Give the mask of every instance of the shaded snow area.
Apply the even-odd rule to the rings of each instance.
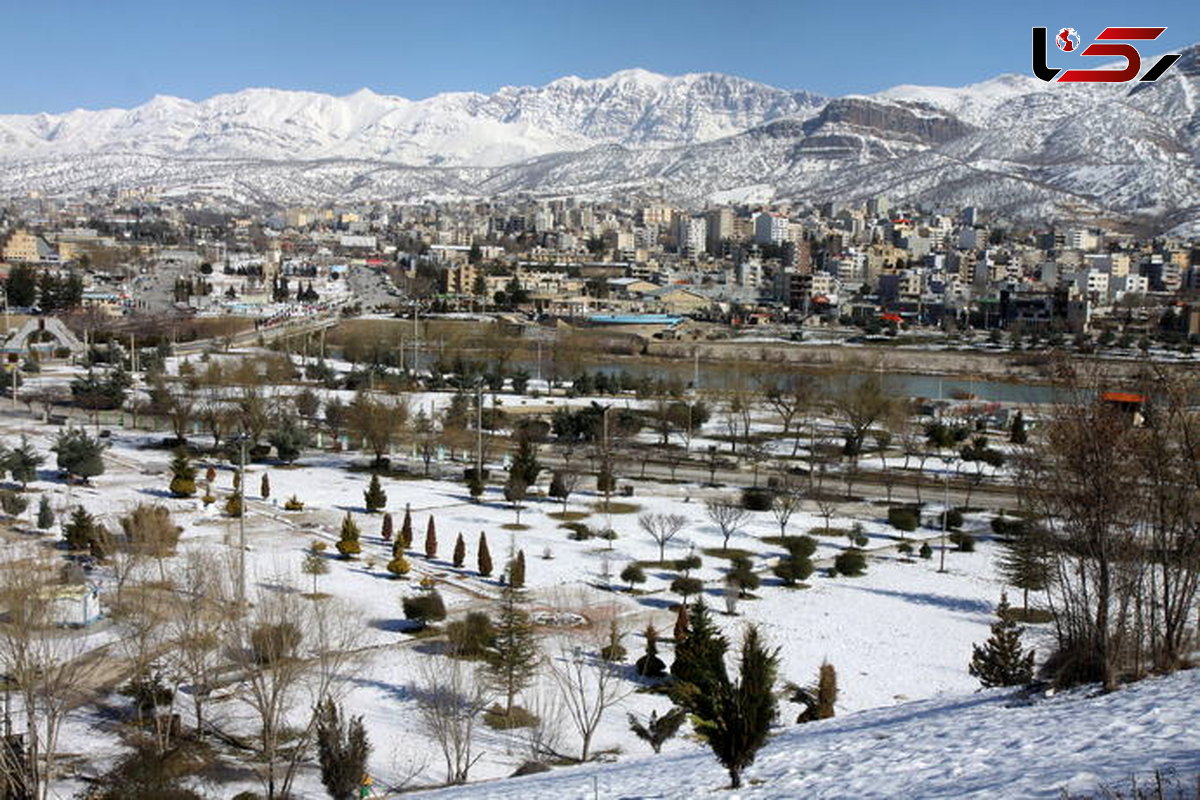
[[[1054,798],[1120,784],[1132,775],[1149,779],[1155,770],[1177,771],[1184,783],[1200,766],[1194,723],[1200,713],[1200,672],[1192,671],[1150,680],[1104,695],[1082,690],[1025,700],[1011,690],[994,690],[901,705],[783,729],[760,753],[756,763],[745,772],[743,789],[715,794],[731,798]],[[575,768],[548,774],[433,793],[429,796],[508,798],[684,798],[710,795],[728,784],[728,777],[708,752],[697,744],[684,751],[615,765]]]

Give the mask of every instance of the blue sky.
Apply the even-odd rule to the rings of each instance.
[[[1010,2],[1004,3],[756,0],[746,3],[706,0],[463,0],[459,2],[269,0],[158,2],[40,0],[5,4],[0,13],[5,31],[0,78],[0,113],[60,112],[74,108],[129,107],[160,93],[198,99],[255,85],[346,94],[362,87],[416,99],[447,90],[492,91],[503,85],[541,84],[568,73],[593,78],[632,66],[669,74],[702,71],[728,72],[781,87],[835,94],[876,91],[901,83],[962,85],[1005,72],[1029,72],[1030,27],[1075,27],[1087,42],[1106,25],[1169,27],[1161,40],[1142,52],[1165,52],[1200,41],[1200,2]]]

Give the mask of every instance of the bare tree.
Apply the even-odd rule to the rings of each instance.
[[[54,583],[54,565],[49,562],[25,560],[0,564],[0,604],[8,611],[0,625],[0,669],[20,701],[20,712],[24,717],[24,758],[13,759],[14,751],[2,746],[4,760],[17,762],[3,764],[9,774],[19,779],[27,796],[45,800],[57,775],[59,734],[68,711],[84,700],[102,661],[100,652],[88,651],[88,642],[59,626],[54,616],[55,604],[51,601],[58,589]]]
[[[579,644],[564,640],[560,644],[558,655],[550,659],[550,674],[558,690],[565,716],[581,739],[580,761],[588,761],[595,733],[605,713],[633,692],[633,687],[623,681],[619,664],[601,658],[598,653],[585,651]]]
[[[803,500],[803,493],[798,485],[797,485],[786,476],[781,476],[780,484],[772,500],[771,511],[780,527],[780,537],[787,536],[787,525],[796,511],[800,510]]]
[[[660,565],[665,561],[665,546],[670,541],[680,532],[687,523],[687,519],[683,516],[678,514],[656,513],[645,513],[638,516],[638,525],[655,541],[659,549],[659,561]]]
[[[475,752],[475,726],[490,700],[485,684],[473,671],[468,662],[458,659],[422,659],[419,669],[420,683],[413,688],[421,726],[427,735],[436,742],[443,755],[446,768],[446,783],[461,784],[467,781],[470,769],[484,754]]]
[[[834,389],[830,398],[832,407],[844,424],[845,452],[855,464],[863,448],[867,433],[874,424],[890,415],[897,400],[885,391],[881,377],[874,371],[863,377],[845,377]]]
[[[409,409],[406,402],[389,403],[360,392],[349,405],[347,414],[350,429],[356,437],[364,442],[374,455],[376,465],[381,464],[408,421]]]
[[[178,685],[191,697],[196,732],[203,737],[207,701],[215,685],[221,660],[219,632],[226,616],[230,612],[233,593],[222,576],[232,575],[232,570],[211,554],[195,552],[188,554],[176,577],[176,590],[167,630],[170,647],[166,653],[167,664]]]
[[[706,512],[710,520],[717,525],[723,538],[722,551],[728,550],[728,540],[748,518],[749,513],[734,497],[720,497],[706,500],[705,505]]]

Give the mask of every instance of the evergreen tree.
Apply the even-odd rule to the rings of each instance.
[[[290,416],[285,416],[279,426],[269,434],[268,439],[269,444],[275,447],[279,459],[285,463],[290,464],[297,460],[304,449],[309,446],[310,440],[308,432]]]
[[[403,551],[411,548],[413,540],[413,526],[409,504],[406,504],[405,511],[405,515],[403,519],[400,533],[399,542]]]
[[[13,480],[19,483],[23,492],[30,481],[36,480],[38,467],[45,461],[44,456],[38,454],[28,440],[27,436],[22,435],[21,444],[6,455],[3,460],[3,468],[9,471]]]
[[[310,550],[306,555],[301,567],[302,573],[312,576],[313,582],[313,595],[317,596],[317,580],[319,576],[327,573],[329,568],[324,557],[318,552],[314,550]]]
[[[271,488],[268,474],[264,471],[260,483],[260,495],[263,500],[269,499],[271,491]]]
[[[437,557],[438,545],[436,534],[434,518],[430,516],[427,525],[425,540],[424,550],[426,558],[431,560]]]
[[[37,527],[42,530],[46,530],[52,527],[55,521],[55,516],[51,508],[49,496],[44,494],[40,497],[36,522]]]
[[[728,676],[725,665],[728,642],[716,631],[701,600],[693,608],[692,621],[682,647],[677,646],[677,657],[672,669],[678,680],[670,689],[671,697],[693,716],[696,733],[707,742],[719,761],[728,771],[733,789],[741,787],[741,772],[753,762],[758,751],[765,742],[777,708],[774,685],[778,669],[778,651],[767,651],[755,626],[748,627],[742,646],[738,681],[734,682]]]
[[[1053,574],[1050,534],[1043,526],[1023,521],[1002,545],[1003,549],[998,566],[999,574],[1007,584],[1022,590],[1022,608],[1029,610],[1029,591],[1042,591],[1049,587]]]
[[[998,619],[991,627],[991,636],[982,646],[973,644],[973,653],[968,672],[979,680],[984,688],[1024,685],[1033,679],[1034,651],[1024,651],[1021,645],[1022,628],[1011,620],[1006,595],[1002,594],[997,610]]]
[[[92,477],[104,474],[104,464],[102,456],[105,446],[100,440],[92,437],[80,428],[71,428],[59,434],[55,444],[51,450],[57,454],[57,465],[60,470],[83,479],[85,483]]]
[[[387,495],[381,484],[378,474],[373,474],[368,487],[364,492],[364,501],[366,508],[369,513],[373,513],[385,507],[387,502]]]
[[[402,577],[408,574],[411,568],[410,564],[402,552],[397,552],[393,551],[393,556],[386,566],[388,572],[397,577]]]
[[[235,518],[240,518],[244,512],[244,508],[243,499],[240,491],[236,491],[229,495],[224,505],[224,513],[229,516]]]
[[[316,713],[316,737],[322,783],[332,800],[351,800],[358,797],[361,781],[366,772],[368,758],[371,751],[361,716],[350,718],[348,723],[341,710],[332,700],[327,698],[318,707]]]
[[[638,675],[651,678],[660,678],[666,675],[666,665],[657,654],[658,631],[650,623],[644,631],[644,637],[646,642],[645,653],[635,662],[635,669]]]
[[[190,462],[185,451],[181,448],[177,450],[170,465],[172,476],[169,489],[175,497],[191,497],[196,493],[195,479],[197,471]]]
[[[464,539],[460,531],[457,537],[454,548],[452,563],[455,568],[461,568],[465,562],[466,552]]]
[[[103,529],[96,521],[94,517],[81,506],[77,506],[73,512],[70,519],[63,527],[63,536],[69,550],[75,551],[92,549],[94,543],[104,538]]]
[[[37,289],[36,274],[32,265],[18,264],[13,266],[5,283],[5,290],[8,306],[13,307],[28,308],[37,304]]]
[[[391,542],[394,534],[393,525],[393,519],[391,513],[385,513],[384,515],[380,533],[382,541]]]
[[[835,713],[835,705],[838,693],[836,672],[833,666],[827,662],[823,662],[819,670],[816,687],[802,687],[791,685],[792,692],[791,701],[803,705],[804,709],[797,719],[797,723],[804,723],[833,717]]]
[[[486,577],[491,576],[493,569],[493,565],[488,546],[485,533],[480,533],[477,555],[477,561],[478,571],[481,576]]]
[[[526,567],[523,549],[518,551],[516,556],[510,565],[508,579],[508,583],[517,589],[523,589],[525,585]]]
[[[538,476],[541,472],[542,466],[537,459],[536,446],[530,435],[522,435],[518,437],[517,447],[513,455],[509,469],[510,475],[510,480],[519,480],[527,487],[534,485]]]
[[[676,644],[676,649],[686,639],[690,624],[690,617],[686,603],[680,603],[678,607],[676,620],[673,629],[673,637]]]
[[[1018,410],[1014,416],[1010,429],[1010,442],[1014,444],[1025,444],[1027,441],[1027,435],[1026,428],[1022,411]]]
[[[526,598],[520,587],[509,580],[501,589],[498,612],[493,629],[494,634],[486,658],[486,673],[488,681],[492,688],[505,697],[505,715],[511,714],[515,697],[533,682],[541,657],[537,639],[532,622],[527,612],[521,607]]]
[[[361,552],[361,545],[359,541],[360,532],[349,511],[347,512],[342,522],[339,540],[336,545],[337,550],[345,558],[349,559]]]
[[[620,579],[629,585],[629,589],[632,593],[635,584],[645,583],[647,579],[643,569],[637,562],[631,562],[620,572]]]

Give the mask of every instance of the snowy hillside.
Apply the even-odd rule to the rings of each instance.
[[[601,79],[561,78],[541,87],[506,87],[491,95],[452,92],[417,101],[362,91],[343,97],[255,88],[198,102],[160,96],[132,110],[75,111],[59,115],[0,116],[0,195],[40,191],[51,195],[74,196],[140,186],[169,195],[200,193],[243,202],[307,203],[478,197],[523,192],[544,196],[610,197],[651,186],[673,202],[693,206],[733,198],[855,201],[879,194],[949,206],[976,204],[1024,219],[1133,217],[1150,229],[1163,230],[1200,220],[1200,46],[1192,46],[1162,79],[1150,84],[1047,84],[1025,75],[1006,75],[962,88],[900,86],[874,95],[826,99],[714,73],[669,77],[631,69]]]
[[[746,786],[729,796],[744,798],[1059,798],[1062,792],[1093,794],[1104,785],[1117,787],[1134,774],[1143,782],[1157,770],[1176,772],[1186,785],[1200,769],[1200,758],[1191,731],[1200,709],[1200,671],[1191,671],[1164,678],[1148,680],[1104,696],[1082,690],[1024,702],[1010,690],[996,690],[901,705],[788,728],[771,740],[745,774]],[[549,774],[456,788],[427,796],[507,798],[554,798],[612,797],[677,798],[707,796],[728,784],[728,777],[708,751],[697,744],[690,750],[618,764],[564,769]]]

